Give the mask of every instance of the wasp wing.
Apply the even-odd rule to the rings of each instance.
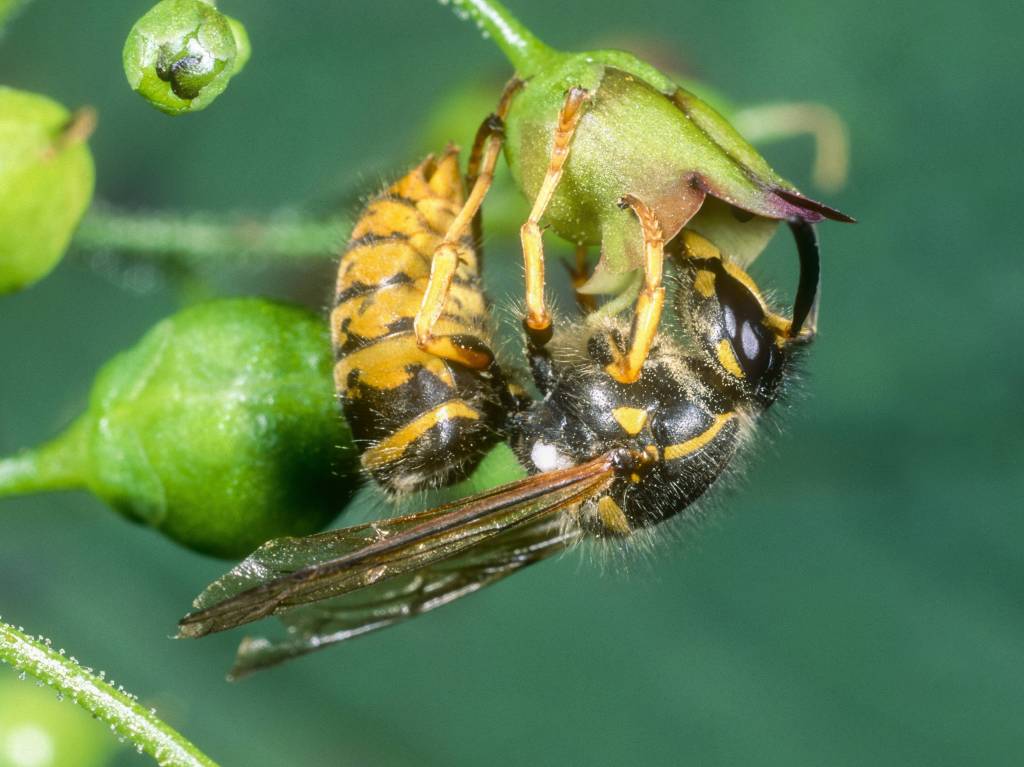
[[[248,674],[418,616],[473,593],[530,565],[565,550],[580,540],[582,534],[578,526],[566,526],[564,518],[550,517],[498,534],[485,543],[471,548],[461,554],[346,595],[299,607],[280,617],[289,631],[284,638],[247,637],[241,643],[229,678],[236,679]]]
[[[541,521],[598,493],[610,481],[613,471],[611,455],[604,455],[578,466],[537,475],[425,512],[300,538],[286,538],[269,542],[204,591],[194,603],[198,610],[181,619],[179,636],[197,637],[237,626],[308,603],[333,598],[421,570],[482,545],[499,534]]]

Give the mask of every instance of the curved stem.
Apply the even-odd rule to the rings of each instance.
[[[496,0],[441,0],[442,4],[451,4],[457,15],[471,19],[494,40],[514,67],[518,75],[525,78],[534,75],[556,52],[542,42],[513,16],[511,12]]]
[[[48,640],[34,639],[0,620],[0,660],[44,682],[110,726],[112,732],[130,741],[165,767],[216,767],[216,763],[197,749],[193,744],[155,715],[155,711],[143,708],[134,696],[111,684],[82,667],[72,658],[52,649]]]
[[[739,110],[733,116],[732,123],[752,143],[765,143],[807,134],[811,135],[815,143],[815,158],[812,172],[814,184],[823,190],[833,192],[844,186],[848,175],[850,149],[848,130],[844,121],[835,111],[824,105],[815,103],[779,103],[754,106]]]
[[[213,262],[223,265],[228,257],[235,263],[247,260],[334,259],[350,228],[349,220],[341,217],[322,220],[286,213],[244,217],[227,214],[128,213],[96,205],[83,220],[74,237],[73,247],[88,252],[107,251],[145,255],[162,259],[183,259],[197,265]]]
[[[84,480],[85,446],[84,442],[86,427],[85,421],[80,419],[56,439],[37,448],[23,451],[13,456],[0,459],[0,498],[39,492],[72,489],[83,486]]]

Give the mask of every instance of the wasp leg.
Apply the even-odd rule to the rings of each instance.
[[[579,309],[587,315],[597,309],[596,299],[593,295],[581,293],[579,289],[586,283],[589,277],[588,271],[587,250],[585,246],[580,245],[576,247],[575,258],[575,265],[567,265]]]
[[[647,205],[633,195],[625,195],[620,202],[621,207],[631,207],[639,219],[644,241],[644,282],[638,297],[631,333],[630,345],[626,354],[619,357],[607,366],[606,370],[614,379],[624,384],[633,383],[638,379],[649,352],[659,324],[665,298],[665,289],[662,284],[664,256],[664,240],[660,223]]]
[[[568,93],[559,114],[547,171],[535,200],[528,219],[521,227],[521,238],[525,268],[526,316],[523,323],[531,344],[535,346],[544,346],[552,335],[551,318],[544,301],[544,258],[542,236],[539,223],[554,194],[561,177],[575,131],[582,113],[582,106],[589,97],[589,92],[580,87],[573,87]]]
[[[493,355],[482,344],[466,343],[451,336],[439,337],[434,335],[433,330],[442,315],[460,260],[466,260],[460,254],[463,239],[473,223],[490,188],[504,139],[504,123],[512,98],[522,85],[522,81],[513,78],[506,86],[496,111],[484,121],[477,133],[469,162],[469,178],[473,188],[432,256],[429,280],[419,309],[414,320],[414,331],[418,347],[430,353],[475,369],[485,369],[493,363]]]

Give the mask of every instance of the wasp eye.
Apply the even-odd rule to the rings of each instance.
[[[680,303],[682,317],[699,339],[711,364],[725,379],[761,391],[780,370],[783,357],[779,347],[775,323],[769,321],[768,310],[757,286],[747,273],[737,266],[724,260],[720,252],[708,243],[691,235],[690,252],[696,254],[688,261],[692,282],[688,297]],[[768,395],[770,387],[761,393]]]
[[[715,292],[720,308],[720,326],[711,333],[716,336],[714,352],[720,364],[734,377],[743,379],[751,385],[757,385],[773,365],[776,355],[773,332],[765,323],[765,312],[762,304],[755,292],[755,287],[749,278],[742,279],[723,268],[716,275]]]

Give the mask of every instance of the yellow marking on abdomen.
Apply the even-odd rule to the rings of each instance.
[[[413,280],[429,276],[430,261],[406,241],[386,241],[356,247],[346,252],[342,258],[339,268],[336,295],[355,285],[377,286],[390,281],[402,274]]]
[[[701,449],[711,442],[720,432],[729,421],[736,417],[734,413],[716,415],[714,421],[710,427],[699,435],[685,442],[666,447],[663,452],[664,460],[669,461],[685,457]]]
[[[400,459],[411,444],[421,437],[432,427],[442,422],[459,418],[479,421],[480,416],[478,412],[461,401],[449,401],[419,416],[396,432],[365,451],[362,456],[362,465],[369,470],[375,470]]]
[[[456,204],[451,201],[435,197],[421,200],[417,202],[417,208],[432,231],[444,234],[461,208],[461,204]]]
[[[734,352],[731,342],[725,338],[719,341],[716,350],[718,360],[723,367],[733,376],[740,379],[746,378],[744,372],[740,366]]]
[[[411,368],[422,367],[436,376],[447,386],[454,388],[454,381],[446,362],[434,355],[420,351],[411,333],[381,339],[376,343],[353,352],[340,360],[335,366],[334,375],[336,386],[340,393],[347,395],[349,374],[354,370],[358,372],[360,385],[387,390],[396,388],[408,382],[412,378]]]
[[[335,308],[332,314],[332,327],[336,328],[340,338],[342,327],[347,319],[347,334],[358,336],[365,339],[375,339],[389,333],[389,326],[397,321],[414,317],[419,307],[422,291],[414,285],[406,284],[395,284],[369,293],[354,297]]]

